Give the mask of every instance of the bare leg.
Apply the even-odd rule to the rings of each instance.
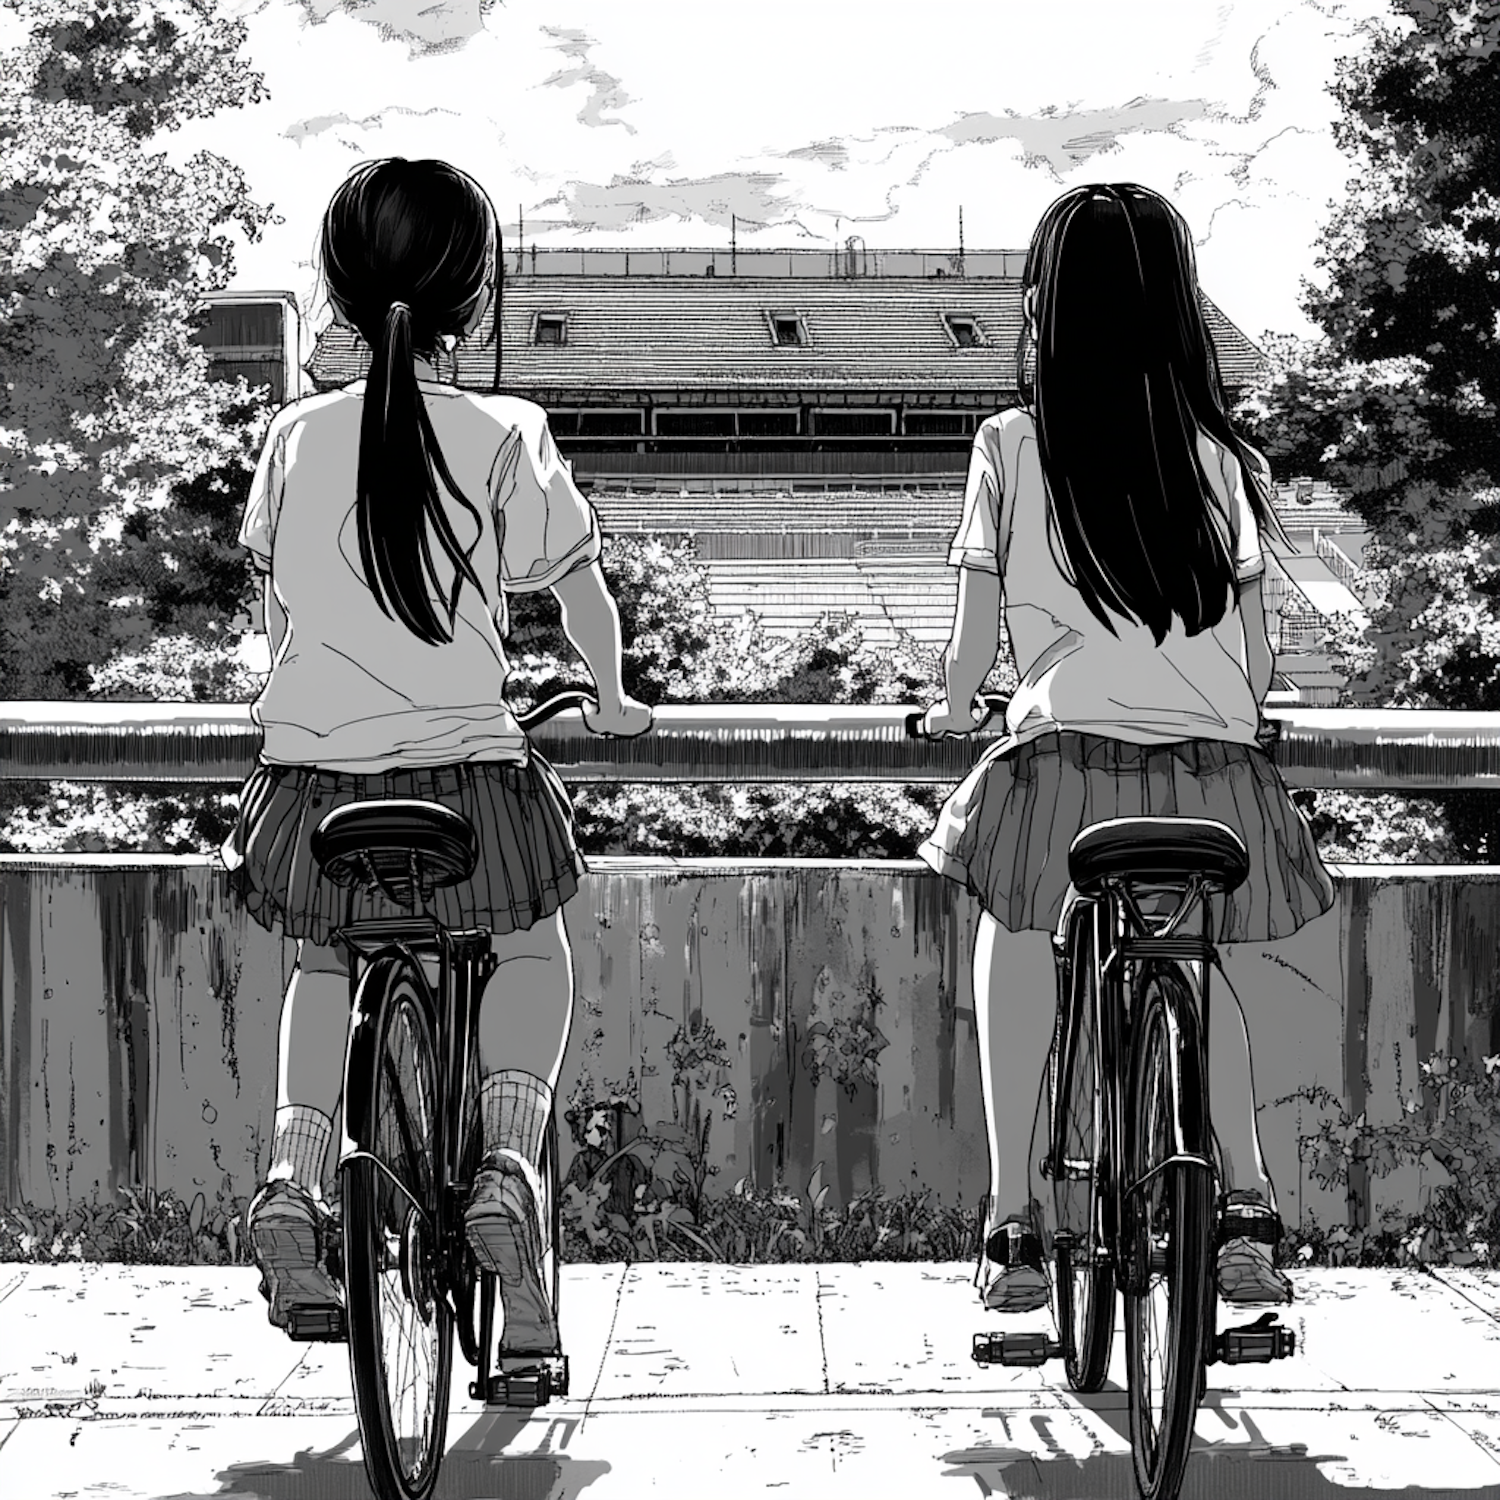
[[[973,975],[983,1103],[988,1132],[990,1165],[988,1231],[1005,1220],[1026,1217],[1031,1194],[1030,1148],[1039,1088],[1054,1030],[1056,983],[1050,933],[1036,931],[1010,932],[986,912],[980,914],[977,931]]]
[[[341,950],[302,941],[281,1012],[279,1041],[278,1106],[309,1105],[333,1118],[340,1094],[350,1009],[347,963]]]
[[[1224,1168],[1224,1191],[1258,1191],[1268,1207],[1276,1208],[1274,1189],[1263,1160],[1258,1134],[1250,1048],[1244,1015],[1237,996],[1222,968],[1216,966],[1209,981],[1209,1084],[1214,1129]]]
[[[572,1024],[573,974],[571,951],[562,910],[527,930],[493,938],[491,945],[500,965],[486,986],[479,1019],[479,1042],[482,1073],[486,1076],[501,1070],[530,1074],[554,1088]]]
[[[340,950],[301,942],[298,963],[289,982],[280,1017],[277,1102],[267,1180],[291,1179],[318,1196],[326,1167],[326,1153],[338,1112],[350,1006],[345,958]]]

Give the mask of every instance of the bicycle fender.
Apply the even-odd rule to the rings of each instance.
[[[1180,1161],[1200,1162],[1211,1170],[1210,1126],[1201,1076],[1197,1081],[1198,1107],[1190,1112],[1186,1091],[1188,1069],[1197,1071],[1201,1062],[1197,1036],[1188,1037],[1185,1033],[1190,1028],[1196,1031],[1196,1018],[1185,1027],[1175,1005],[1163,1004],[1162,1009],[1169,1036],[1168,1061],[1172,1087],[1171,1109],[1173,1132],[1173,1157]],[[1190,1047],[1193,1061],[1185,1060]],[[1197,1120],[1190,1119],[1190,1113],[1200,1116]]]

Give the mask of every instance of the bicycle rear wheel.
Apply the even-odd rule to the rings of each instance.
[[[1057,1229],[1054,1238],[1056,1313],[1066,1372],[1074,1390],[1098,1392],[1106,1378],[1113,1339],[1116,1276],[1107,1254],[1108,1237],[1104,1222],[1105,1194],[1109,1171],[1107,1129],[1110,1084],[1105,1075],[1097,967],[1092,936],[1094,913],[1080,910],[1068,933],[1068,987],[1052,1065],[1054,1139],[1051,1163]]]
[[[431,997],[420,967],[406,956],[377,957],[362,977],[356,1000],[358,1020],[351,1039],[345,1097],[349,1134],[360,1154],[343,1163],[344,1247],[351,1375],[368,1476],[380,1500],[426,1500],[435,1485],[445,1442],[451,1375],[453,1316],[444,1292],[437,1220],[440,1173],[436,1151],[440,1104]]]
[[[1203,1372],[1205,1322],[1212,1304],[1213,1182],[1206,1166],[1175,1160],[1178,1125],[1187,1152],[1203,1152],[1209,1136],[1196,1016],[1186,984],[1174,968],[1152,970],[1138,988],[1132,1055],[1125,1214],[1125,1311],[1131,1437],[1137,1483],[1142,1500],[1177,1500],[1191,1444]]]

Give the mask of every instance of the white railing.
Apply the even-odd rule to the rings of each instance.
[[[635,740],[614,740],[588,735],[576,711],[559,716],[534,732],[537,745],[565,779],[574,782],[945,782],[959,779],[999,731],[934,742],[908,733],[908,705],[713,704],[660,706],[651,731]],[[245,705],[47,701],[0,703],[0,779],[234,784],[246,777],[260,751],[261,735]],[[1282,728],[1276,761],[1289,786],[1397,790],[1500,789],[1500,713],[1277,707],[1266,712]]]

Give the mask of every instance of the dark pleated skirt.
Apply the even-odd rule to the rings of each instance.
[[[322,876],[310,850],[313,831],[332,809],[354,801],[397,798],[429,799],[457,811],[471,822],[479,842],[479,860],[471,880],[436,890],[423,909],[450,928],[486,927],[498,935],[525,929],[553,913],[575,893],[586,866],[576,847],[570,801],[551,766],[533,751],[527,763],[474,762],[363,775],[310,768],[259,765],[244,785],[237,828],[224,849],[232,886],[256,920],[268,929],[280,922],[287,936],[328,944],[334,931],[347,921],[409,914],[376,891],[361,889],[351,911],[349,890]]]
[[[986,753],[946,802],[933,832],[917,851],[939,873],[963,883],[1001,924],[1011,930],[1054,930],[1068,887],[1067,854],[1074,837],[1092,823],[1127,816],[1181,816],[1218,820],[1242,837],[1251,859],[1248,880],[1221,902],[1217,941],[1265,941],[1287,936],[1333,905],[1333,889],[1308,827],[1268,757],[1256,747],[1200,740],[1146,746],[1066,730],[1017,745],[1001,740]]]

